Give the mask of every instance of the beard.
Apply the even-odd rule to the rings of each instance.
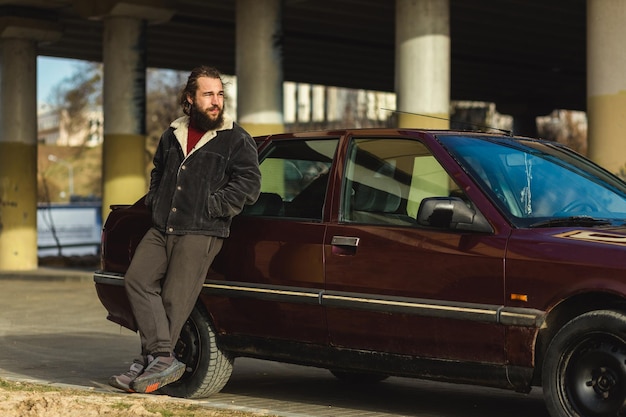
[[[191,108],[190,117],[191,121],[191,125],[197,129],[202,131],[206,131],[215,130],[223,124],[224,118],[224,110],[225,109],[221,108],[217,116],[213,119],[206,113],[202,109],[198,108],[194,103]]]

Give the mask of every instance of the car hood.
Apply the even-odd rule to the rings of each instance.
[[[606,227],[560,228],[556,230],[554,229],[546,229],[546,232],[550,232],[551,235],[557,238],[566,239],[597,245],[601,245],[622,246],[626,248],[626,226],[608,226]]]
[[[546,263],[565,263],[581,266],[585,265],[601,269],[626,270],[626,227],[620,226],[604,226],[600,227],[555,227],[535,229],[516,229],[510,237],[507,252],[507,259],[532,259]]]

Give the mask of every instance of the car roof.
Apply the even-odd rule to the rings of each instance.
[[[380,128],[356,128],[317,130],[260,135],[254,138],[259,146],[269,140],[286,140],[300,138],[336,137],[350,135],[385,136],[390,136],[405,135],[409,136],[422,135],[438,136],[447,135],[455,135],[488,137],[509,138],[514,141],[523,140],[534,140],[545,141],[541,139],[512,135],[512,132],[494,128],[494,131],[490,132],[475,130],[439,129],[397,128]]]

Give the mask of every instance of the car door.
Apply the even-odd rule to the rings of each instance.
[[[330,170],[338,142],[338,138],[304,138],[280,138],[265,144],[260,155],[262,178],[261,194],[255,204],[247,207],[233,222],[230,235],[215,262],[205,287],[212,295],[207,302],[219,329],[229,334],[240,334],[265,338],[286,339],[327,345],[326,319],[318,297],[324,286],[323,245],[326,225],[323,221],[323,212]]]
[[[425,145],[417,139],[406,137],[356,137],[349,140],[340,201],[337,206],[337,221],[329,226],[325,244],[326,268],[326,289],[323,300],[327,308],[330,343],[337,347],[380,351],[424,357],[499,363],[504,361],[504,327],[493,322],[499,306],[503,305],[503,262],[506,238],[497,234],[429,229],[419,226],[415,219],[420,202],[427,197],[459,197],[475,208],[474,204]]]

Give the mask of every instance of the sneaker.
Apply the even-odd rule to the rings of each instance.
[[[115,375],[110,377],[109,381],[109,385],[122,390],[130,393],[135,392],[129,385],[144,371],[144,365],[134,361],[131,365],[129,370],[124,373],[120,375]]]
[[[174,356],[168,357],[157,357],[145,368],[144,372],[133,380],[130,384],[130,388],[139,393],[151,393],[161,388],[166,385],[176,381],[181,378],[185,371],[185,364],[179,361]]]

